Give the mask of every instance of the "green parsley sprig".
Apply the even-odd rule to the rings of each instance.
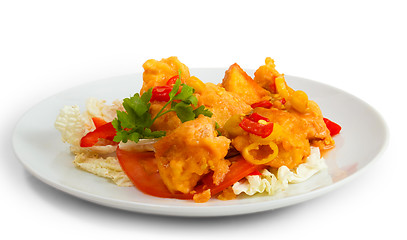
[[[151,127],[155,120],[164,115],[170,112],[175,112],[180,120],[184,122],[192,120],[196,118],[201,114],[205,116],[211,117],[213,114],[202,105],[197,108],[198,101],[195,95],[193,95],[194,90],[191,86],[181,83],[180,76],[173,86],[173,88],[169,94],[169,99],[159,111],[153,119],[149,111],[151,105],[150,100],[152,96],[152,88],[141,95],[137,93],[132,97],[123,99],[123,106],[126,111],[117,111],[117,118],[112,121],[112,125],[116,130],[116,136],[114,137],[114,141],[119,142],[126,142],[129,140],[137,142],[141,139],[148,138],[159,138],[166,135],[166,131],[152,131]],[[166,111],[167,106],[172,106],[167,110]]]

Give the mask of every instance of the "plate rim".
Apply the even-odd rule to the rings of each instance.
[[[35,107],[49,100],[73,89],[83,87],[94,84],[97,82],[106,81],[117,78],[125,78],[138,75],[141,73],[130,74],[115,76],[94,80],[65,89],[45,98],[34,104],[19,118],[14,127],[12,133],[12,144],[15,155],[19,161],[29,173],[44,183],[58,190],[84,200],[108,207],[120,209],[135,212],[159,215],[190,217],[213,217],[239,215],[271,210],[288,206],[315,198],[336,189],[353,180],[362,174],[375,162],[382,157],[389,144],[389,129],[383,116],[373,107],[365,101],[343,90],[325,83],[301,77],[285,74],[286,79],[294,79],[302,81],[307,81],[330,88],[347,95],[359,101],[365,106],[375,115],[381,124],[384,134],[383,139],[383,143],[375,156],[365,165],[352,174],[334,183],[308,192],[282,198],[257,202],[241,203],[237,205],[225,205],[209,206],[205,205],[193,206],[179,206],[156,204],[148,204],[141,202],[130,202],[118,199],[110,198],[78,190],[68,186],[62,186],[43,176],[31,169],[20,154],[16,146],[18,139],[17,133],[24,119],[30,112],[35,110]],[[221,68],[190,68],[190,72],[195,71],[225,71]],[[220,213],[214,210],[220,209],[227,210]],[[245,70],[248,74],[255,70]],[[236,206],[240,206],[240,210],[236,211]],[[179,209],[185,209],[181,212],[178,212]],[[245,207],[253,207],[248,209]]]

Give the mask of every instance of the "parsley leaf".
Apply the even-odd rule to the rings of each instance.
[[[212,117],[213,113],[207,109],[202,105],[193,111],[195,115],[195,117],[197,117],[201,114],[208,117]]]
[[[164,131],[152,131],[151,127],[156,119],[170,112],[175,112],[180,120],[184,122],[192,120],[196,118],[201,114],[210,117],[214,114],[211,112],[202,105],[197,108],[198,100],[194,94],[194,90],[191,86],[181,83],[181,74],[179,71],[179,77],[173,86],[173,88],[169,94],[170,99],[168,100],[153,119],[149,111],[151,105],[150,101],[153,94],[151,88],[140,96],[137,92],[133,97],[123,99],[123,106],[126,111],[117,111],[117,117],[112,122],[113,127],[116,129],[116,135],[113,140],[117,142],[127,142],[128,140],[136,142],[144,138],[159,138],[165,136],[166,132]],[[164,111],[169,104],[171,106],[169,110]]]
[[[191,105],[182,101],[182,102],[175,104],[174,108],[173,108],[181,122],[184,122],[195,119],[196,116],[193,111],[194,111]]]
[[[116,135],[113,140],[117,142],[126,142],[129,140],[137,142],[142,138],[152,138],[161,137],[165,135],[165,133],[160,131],[152,132],[150,128],[153,123],[151,116],[149,112],[150,105],[150,101],[152,94],[152,89],[150,89],[141,96],[137,93],[132,97],[123,99],[123,106],[126,111],[117,111],[117,118],[112,121],[112,125],[116,130]]]

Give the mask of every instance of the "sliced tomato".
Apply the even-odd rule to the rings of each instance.
[[[252,164],[248,162],[240,155],[234,157],[229,159],[233,164],[229,167],[229,171],[226,175],[224,179],[218,186],[213,183],[213,172],[206,175],[201,180],[202,184],[196,188],[196,192],[201,192],[210,188],[211,192],[211,196],[215,195],[220,192],[237,182],[248,175],[258,170],[259,166]]]
[[[118,146],[116,153],[120,164],[123,170],[138,190],[144,193],[150,195],[163,198],[192,199],[194,194],[172,193],[170,192],[165,185],[159,173],[157,165],[157,161],[153,152],[134,152],[122,150]],[[201,179],[201,183],[194,189],[196,193],[200,193],[210,188],[212,196],[222,191],[248,175],[255,173],[259,170],[259,165],[254,165],[246,161],[241,155],[229,159],[233,162],[229,169],[229,170],[224,179],[218,186],[213,183],[213,172],[206,175]]]
[[[158,170],[157,163],[154,152],[139,152],[127,151],[123,150],[118,147],[116,153],[120,164],[123,170],[135,186],[142,192],[153,196],[165,198],[192,199],[193,195],[191,194],[176,193],[172,193],[168,190],[163,181],[160,175]]]
[[[256,168],[256,170],[249,174],[247,175],[251,176],[258,175],[259,176],[263,174],[258,170]]]

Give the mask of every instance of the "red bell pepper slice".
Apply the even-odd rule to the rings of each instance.
[[[106,121],[101,118],[97,117],[93,117],[92,120],[96,128],[97,128],[107,123]]]
[[[341,130],[341,126],[334,122],[333,122],[330,120],[326,118],[323,118],[324,121],[329,131],[330,131],[330,135],[333,136],[338,135]]]
[[[272,107],[273,105],[270,101],[266,100],[258,102],[252,104],[251,106],[253,109],[259,107],[267,108],[268,109]]]
[[[98,127],[94,130],[95,131],[90,132],[83,137],[82,138],[80,142],[80,146],[83,147],[91,147],[95,145],[98,141],[100,139],[104,139],[111,140],[111,142],[116,134],[116,130],[113,126],[111,122],[110,122]]]
[[[251,117],[251,116],[244,118],[239,125],[245,131],[255,135],[260,136],[263,138],[265,138],[271,134],[273,130],[273,123],[263,124],[259,123],[258,121],[260,120],[264,120],[265,119],[261,115],[257,114],[257,115]],[[259,119],[259,115],[262,118],[260,119]],[[258,119],[257,121],[254,120]]]

